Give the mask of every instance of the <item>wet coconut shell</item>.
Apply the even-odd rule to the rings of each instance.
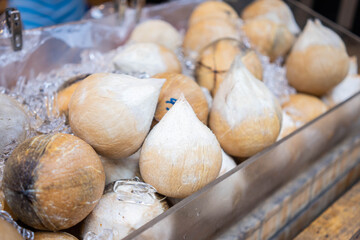
[[[226,74],[230,67],[236,55],[241,54],[242,56],[242,60],[247,68],[257,79],[262,80],[263,74],[263,70],[262,65],[260,60],[254,51],[248,49],[239,42],[238,40],[229,38],[225,38],[217,41],[206,47],[201,53],[197,61],[196,70],[196,78],[200,86],[207,88],[212,94],[214,96],[224,79]]]
[[[5,165],[3,183],[5,198],[10,208],[19,219],[26,224],[37,229],[56,231],[63,229],[70,228],[85,218],[93,209],[103,193],[105,178],[104,170],[100,160],[95,151],[86,143],[77,137],[67,134],[58,133],[38,136],[25,141],[15,149]]]
[[[77,240],[79,239],[75,237],[68,233],[62,232],[35,232],[34,236],[35,236],[34,240]]]
[[[239,39],[239,34],[237,28],[229,21],[217,18],[211,18],[200,21],[195,24],[190,26],[185,35],[183,45],[185,55],[191,58],[196,59],[200,51],[205,47],[211,43],[219,39],[224,38],[230,38]]]
[[[217,18],[226,20],[231,22],[235,24],[239,17],[235,10],[229,5],[227,3],[220,1],[207,1],[203,3],[202,3],[195,8],[190,17],[189,22],[189,26],[196,24],[197,22],[211,18]]]
[[[0,239],[3,240],[22,240],[24,239],[13,225],[2,218],[0,216]]]
[[[155,114],[155,119],[158,123],[162,118],[175,103],[176,100],[183,94],[193,109],[198,118],[206,125],[207,124],[208,114],[209,113],[208,104],[205,96],[199,85],[193,80],[185,75],[172,73],[164,73],[153,76],[153,78],[157,78],[166,79],[166,81],[162,87],[158,101],[157,108]]]
[[[261,53],[269,57],[271,61],[275,60],[279,57],[283,57],[290,49],[294,41],[294,37],[292,33],[287,29],[285,25],[279,24],[267,19],[251,19],[253,20],[246,21],[242,28],[245,34],[249,39],[251,44]]]
[[[292,34],[296,34],[300,32],[300,29],[296,22],[292,13],[290,9],[283,1],[277,0],[258,0],[254,1],[245,8],[242,13],[242,19],[247,20],[258,18],[268,19],[280,24],[286,25]]]
[[[282,108],[285,113],[292,118],[296,125],[296,127],[299,127],[314,119],[324,113],[329,109],[321,100],[316,97],[306,94],[294,94],[289,96],[288,100],[282,103]]]
[[[318,96],[322,96],[342,81],[346,77],[349,66],[349,58],[346,51],[345,46],[340,37],[333,31],[325,27],[318,21],[313,22],[309,20],[304,30],[299,37],[294,45],[291,52],[288,57],[286,62],[287,78],[290,84],[298,91]]]

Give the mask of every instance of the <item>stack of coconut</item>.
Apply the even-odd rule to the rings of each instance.
[[[54,239],[61,236],[65,239],[77,239],[67,233],[57,232],[78,225],[81,230],[78,236],[90,239],[94,236],[119,240],[166,210],[168,206],[164,198],[182,199],[194,193],[218,177],[237,165],[230,156],[243,159],[254,155],[323,113],[329,108],[349,97],[360,88],[360,78],[357,74],[356,59],[350,61],[343,42],[337,34],[324,26],[317,20],[309,20],[301,34],[288,5],[279,0],[257,0],[242,11],[242,22],[233,8],[223,2],[211,1],[199,5],[192,13],[184,40],[176,29],[168,23],[161,20],[150,20],[137,25],[128,42],[112,61],[116,69],[125,72],[146,72],[151,78],[140,79],[126,74],[99,73],[90,75],[65,85],[59,89],[57,100],[58,113],[66,115],[74,135],[60,133],[38,136],[28,139],[29,118],[21,105],[8,96],[0,95],[0,153],[5,152],[9,144],[19,143],[6,162],[2,187],[1,208],[9,212],[16,219],[36,230],[53,231],[58,233],[37,232],[34,239]],[[260,55],[268,56],[271,62],[284,57],[288,82],[300,93],[278,100],[262,81],[263,67]],[[182,46],[184,56],[196,62],[195,79],[182,74],[182,66],[175,52]],[[151,239],[168,239],[171,233],[171,225],[168,229],[148,231]],[[239,176],[234,187],[240,189],[245,186],[243,177]],[[251,49],[245,43],[244,34],[251,44]],[[321,95],[326,100],[326,104],[320,100]],[[0,228],[6,227],[0,220]],[[137,176],[143,180],[131,179]]]

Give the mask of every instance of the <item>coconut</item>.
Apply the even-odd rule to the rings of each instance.
[[[172,25],[165,21],[161,20],[157,20],[153,19],[154,20],[148,20],[137,25],[131,34],[129,41],[132,42],[149,42],[158,44],[162,45],[170,50],[175,51],[181,46],[182,42],[182,38],[180,34]]]
[[[210,18],[198,22],[194,24],[189,27],[184,38],[183,46],[185,55],[193,59],[196,59],[201,50],[208,45],[213,42],[219,39],[224,38],[230,38],[239,39],[239,34],[238,29],[230,22],[226,20],[219,18]]]
[[[12,146],[22,142],[26,139],[28,135],[28,131],[30,127],[30,120],[27,114],[22,107],[17,101],[6,95],[0,94],[0,151],[0,155],[5,153],[10,150],[8,148]]]
[[[155,119],[158,123],[162,118],[175,103],[178,98],[183,94],[193,109],[199,120],[206,124],[207,124],[208,115],[209,111],[207,102],[206,97],[198,84],[191,78],[181,74],[171,73],[161,73],[163,74],[158,74],[152,77],[155,78],[166,79],[166,81],[162,87],[158,101],[157,108],[155,114]]]
[[[286,61],[287,78],[290,84],[299,91],[319,96],[323,95],[342,81],[347,74],[349,66],[349,59],[343,42],[339,36],[333,31],[328,28],[323,26],[319,20],[313,21],[309,19],[305,27],[305,28],[295,43]]]
[[[246,21],[242,27],[242,29],[247,37],[249,38],[251,45],[261,53],[269,57],[271,61],[273,61],[280,57],[285,56],[290,49],[294,41],[294,35],[289,31],[285,25],[279,24],[268,19],[255,19],[257,18]]]
[[[126,73],[142,73],[144,72],[150,75],[154,75],[158,73],[166,72],[170,72],[181,73],[181,65],[175,54],[170,50],[162,46],[155,43],[145,42],[147,43],[137,43],[129,44],[123,47],[115,57],[113,60],[114,68]]]
[[[63,229],[70,228],[84,219],[92,210],[100,199],[104,188],[105,180],[105,176],[102,164],[95,151],[86,143],[77,137],[67,134],[58,133],[58,134],[41,135],[27,140],[21,144],[15,149],[6,163],[4,171],[3,187],[6,201],[13,212],[22,222],[36,229],[56,231]]]
[[[96,207],[89,216],[85,219],[82,230],[82,238],[90,231],[96,235],[100,235],[106,230],[111,230],[114,239],[121,239],[162,213],[168,208],[166,202],[161,200],[155,193],[155,189],[150,185],[132,180],[117,181],[113,184],[109,186],[109,191],[105,192],[100,201]],[[159,231],[153,228],[142,235],[144,240],[147,239],[168,239],[171,231],[171,226],[166,229],[162,229]]]
[[[35,237],[34,240],[77,240],[79,239],[75,237],[68,233],[62,232],[35,232],[34,237]]]
[[[220,146],[214,135],[196,116],[190,105],[184,97],[180,97],[175,104],[165,115],[157,125],[151,130],[142,147],[140,157],[140,171],[144,181],[155,187],[159,193],[170,197],[179,198],[183,198],[188,196],[200,189],[213,180],[218,176],[221,166],[222,159]]]
[[[300,28],[297,24],[291,11],[287,4],[282,1],[276,0],[258,0],[254,1],[243,10],[242,14],[242,18],[245,20],[256,19],[254,18],[261,19],[267,19],[271,20],[276,23],[285,25],[292,34],[296,34],[300,32]]]
[[[277,100],[264,84],[264,83],[257,79],[250,73],[242,62],[241,58],[239,55],[234,61],[223,83],[220,87],[214,99],[209,121],[210,127],[215,134],[225,152],[233,156],[240,157],[248,157],[253,155],[274,143],[280,131],[282,114],[280,106]]]
[[[99,73],[91,75],[80,83],[73,95],[69,104],[69,120],[72,130],[75,134],[95,148],[98,153],[106,157],[114,159],[124,158],[133,154],[139,149],[149,130],[154,114],[160,90],[165,80],[163,79],[140,79],[126,75],[118,74],[113,74]]]
[[[351,59],[350,57],[350,62],[348,74],[345,79],[332,89],[323,97],[323,101],[330,107],[332,107],[344,101],[355,94],[359,91],[360,91],[360,75],[357,74],[357,68],[358,66],[356,57],[352,57]]]
[[[22,240],[24,239],[14,226],[10,223],[8,222],[4,219],[0,217],[0,227],[1,239],[6,240]]]
[[[321,100],[316,97],[310,95],[304,94],[294,94],[289,96],[288,100],[282,103],[282,107],[284,112],[294,121],[297,128],[309,122],[324,113],[329,109]]]
[[[129,179],[133,178],[137,176],[140,177],[139,166],[140,151],[137,151],[137,152],[130,156],[126,158],[120,159],[111,159],[101,156],[99,156],[102,162],[104,169],[106,178],[105,183],[108,184],[117,180],[122,179]]]
[[[199,84],[200,85],[207,88],[212,94],[214,96],[223,80],[233,61],[236,55],[240,54],[245,65],[248,69],[257,79],[262,80],[263,74],[263,69],[260,60],[254,51],[248,49],[238,40],[230,38],[221,39],[216,41],[208,46],[201,52],[196,65],[196,78]]]
[[[195,8],[190,17],[189,22],[189,26],[193,25],[200,21],[215,18],[226,20],[233,23],[234,24],[236,24],[236,22],[239,18],[237,13],[236,12],[231,6],[224,2],[220,1],[207,1],[200,4]]]

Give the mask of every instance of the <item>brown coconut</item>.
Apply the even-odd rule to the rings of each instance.
[[[282,103],[282,108],[285,113],[295,122],[296,127],[299,127],[314,119],[324,113],[329,109],[321,100],[316,97],[306,94],[292,94],[294,95],[289,95],[288,99]]]
[[[190,26],[185,35],[183,45],[185,55],[191,58],[196,59],[201,50],[208,45],[213,42],[219,39],[224,38],[230,38],[239,39],[239,34],[237,28],[230,22],[226,20],[219,18],[210,18],[198,22]]]
[[[162,87],[159,97],[157,106],[155,114],[155,121],[159,122],[162,118],[175,103],[178,98],[183,94],[193,109],[198,118],[206,125],[207,124],[208,114],[209,113],[208,104],[205,96],[199,85],[193,80],[191,78],[181,74],[171,73],[156,74],[153,78],[157,78],[166,79],[166,81]]]
[[[3,240],[22,240],[24,239],[14,226],[10,223],[8,222],[4,219],[0,217],[0,238]]]
[[[217,18],[226,20],[231,22],[235,24],[239,17],[235,10],[229,5],[226,3],[222,1],[207,1],[203,3],[202,3],[195,8],[190,17],[189,22],[189,26],[193,25],[200,21],[211,18]]]
[[[346,51],[344,43],[338,35],[330,29],[325,27],[317,20],[314,22],[309,19],[304,30],[299,37],[293,47],[286,61],[287,78],[289,82],[296,90],[318,96],[322,96],[342,81],[346,77],[349,66],[349,58]]]
[[[262,65],[260,60],[254,51],[248,49],[239,41],[235,39],[228,38],[224,38],[214,42],[208,46],[201,52],[196,65],[196,78],[200,86],[207,88],[212,94],[214,96],[223,80],[232,63],[235,58],[235,56],[240,54],[242,56],[242,60],[244,64],[247,68],[257,79],[262,80],[263,74],[263,70]]]
[[[242,29],[247,37],[249,38],[251,44],[261,53],[269,57],[271,61],[275,60],[279,57],[283,57],[290,49],[294,41],[294,35],[289,31],[285,25],[279,24],[267,19],[251,19],[253,20],[246,21],[242,27]]]
[[[19,219],[26,224],[36,229],[56,231],[63,229],[70,228],[85,218],[92,210],[99,200],[103,192],[105,181],[105,176],[103,167],[99,158],[94,150],[86,143],[77,137],[67,134],[58,133],[58,134],[41,135],[27,140],[17,147],[7,161],[4,170],[3,188],[6,200],[10,208]]]
[[[34,236],[34,240],[78,240],[78,238],[77,238],[72,235],[68,233],[62,232],[35,232]]]
[[[254,155],[275,142],[280,131],[282,117],[280,105],[277,100],[263,82],[255,78],[247,69],[242,62],[241,57],[236,57],[225,79],[214,98],[213,105],[211,110],[209,124],[211,129],[215,134],[225,152],[233,156],[240,157],[248,157]]]

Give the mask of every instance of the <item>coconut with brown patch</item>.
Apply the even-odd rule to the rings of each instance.
[[[289,95],[288,99],[282,103],[282,108],[285,113],[294,121],[297,128],[309,122],[327,111],[328,107],[318,98],[307,94],[292,94],[294,95]]]
[[[195,24],[200,21],[208,19],[215,18],[222,19],[234,23],[232,24],[236,24],[236,22],[239,18],[237,12],[228,4],[222,1],[207,1],[198,5],[193,11],[190,17],[188,25],[190,26]]]
[[[313,21],[309,19],[305,27],[305,28],[295,43],[286,61],[286,75],[289,82],[298,91],[318,96],[322,96],[338,84],[346,77],[349,66],[349,58],[347,54],[345,46],[342,40],[334,31],[322,25],[319,20]]]
[[[140,79],[127,75],[119,74],[97,73],[89,76],[80,83],[73,95],[69,104],[69,119],[70,125],[74,133],[92,146],[100,154],[106,157],[116,159],[127,157],[133,154],[139,149],[149,130],[154,114],[159,94],[165,79]]]
[[[125,73],[146,73],[150,75],[154,75],[158,73],[166,72],[170,72],[181,73],[181,65],[175,54],[170,50],[165,47],[155,43],[145,42],[141,43],[134,43],[125,45],[114,58],[113,63],[116,69],[121,71]]]
[[[280,131],[281,123],[281,109],[280,105],[275,97],[268,89],[263,82],[255,78],[247,69],[242,62],[240,55],[234,61],[223,83],[220,87],[214,99],[209,122],[211,130],[213,131],[225,152],[233,156],[240,157],[248,157],[254,155],[275,142]]]
[[[145,182],[150,184],[156,188],[159,193],[170,197],[179,198],[183,198],[188,196],[200,189],[213,180],[218,176],[221,166],[222,158],[220,146],[215,136],[196,116],[190,105],[184,97],[180,97],[175,104],[165,115],[157,125],[151,130],[142,147],[140,157],[140,172]]]
[[[285,25],[279,24],[268,19],[263,19],[253,19],[246,21],[242,27],[242,29],[247,37],[248,37],[252,46],[260,52],[260,53],[269,57],[271,61],[273,61],[280,57],[285,56],[290,49],[294,41],[294,35],[289,31]]]
[[[152,77],[155,78],[166,79],[166,81],[162,87],[159,97],[157,107],[155,114],[155,121],[159,122],[162,118],[169,110],[175,103],[178,98],[183,94],[191,106],[197,116],[205,125],[207,124],[208,114],[209,113],[208,104],[205,96],[199,85],[192,79],[182,74],[170,73],[161,73],[163,74],[158,74]]]
[[[241,54],[244,64],[247,68],[257,79],[262,80],[263,74],[263,70],[261,62],[255,52],[247,48],[239,41],[235,39],[228,38],[224,38],[219,40],[204,48],[200,54],[196,64],[196,78],[200,86],[207,88],[212,94],[214,96],[223,80],[232,63],[235,58],[235,56]]]
[[[211,43],[219,39],[226,38],[230,38],[239,39],[239,33],[237,27],[230,22],[226,20],[217,18],[210,18],[208,19],[202,20],[190,26],[189,27],[184,38],[183,47],[185,56],[187,56],[193,59],[196,59],[203,48],[204,48]]]
[[[78,238],[77,238],[72,235],[68,233],[62,232],[35,232],[34,236],[34,240],[78,240]]]
[[[63,229],[70,228],[85,218],[92,210],[100,199],[104,188],[105,180],[104,170],[100,160],[95,151],[85,142],[77,137],[67,134],[58,133],[58,134],[41,135],[27,140],[17,147],[7,161],[4,170],[3,188],[6,200],[10,208],[19,219],[26,224],[36,229],[56,231]]]
[[[258,0],[254,1],[245,8],[242,13],[242,19],[246,20],[255,19],[268,19],[276,23],[285,25],[289,30],[292,34],[296,34],[300,32],[300,29],[296,22],[292,12],[286,3],[280,0]]]

